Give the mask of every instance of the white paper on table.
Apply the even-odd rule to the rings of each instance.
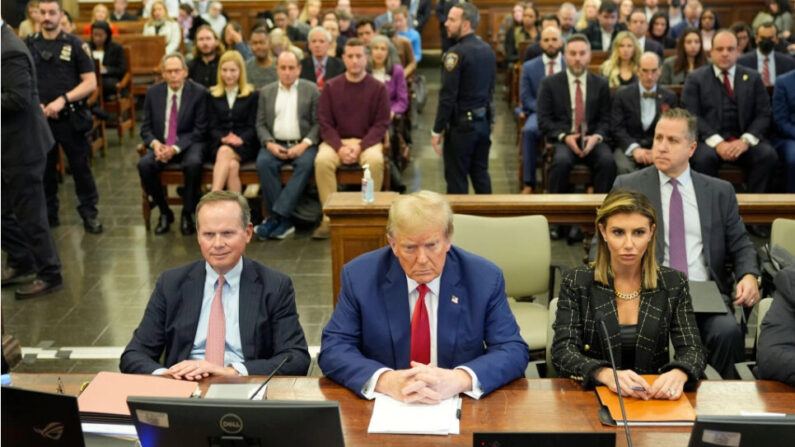
[[[84,422],[80,424],[84,433],[88,433],[109,436],[116,436],[137,438],[138,436],[134,425],[130,424],[118,424],[90,423]]]
[[[368,429],[368,433],[407,434],[426,434],[437,435],[460,434],[460,427],[457,413],[460,397],[454,396],[434,405],[420,404],[408,404],[400,402],[384,394],[376,393],[374,409]]]

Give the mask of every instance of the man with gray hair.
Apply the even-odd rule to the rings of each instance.
[[[207,124],[206,111],[206,91],[203,86],[187,79],[188,69],[184,56],[179,53],[170,53],[162,59],[162,73],[165,81],[153,85],[148,88],[143,109],[144,115],[140,131],[143,142],[149,151],[138,161],[138,169],[143,187],[160,211],[160,217],[154,231],[157,236],[167,233],[174,220],[174,216],[167,203],[160,177],[160,173],[168,163],[180,163],[185,179],[181,228],[182,235],[191,235],[195,230],[193,215],[198,199]]]
[[[310,54],[301,61],[301,78],[316,84],[321,91],[327,81],[345,72],[345,65],[339,58],[327,55],[331,41],[331,35],[323,26],[318,26],[311,29],[308,36],[308,47]]]
[[[324,374],[364,398],[372,399],[377,391],[404,402],[435,403],[463,392],[476,399],[523,375],[529,356],[528,347],[521,337],[518,326],[508,305],[502,271],[490,261],[452,246],[453,216],[450,206],[441,195],[427,190],[398,197],[390,208],[387,229],[388,246],[360,256],[342,267],[342,285],[337,306],[323,332],[318,363]]]
[[[200,380],[210,376],[267,375],[285,360],[278,373],[286,375],[306,375],[310,361],[304,334],[299,322],[292,282],[288,276],[243,256],[253,232],[247,200],[238,193],[229,191],[213,191],[203,197],[197,207],[197,238],[204,259],[164,272],[158,279],[142,320],[120,358],[120,370],[124,373],[161,375],[180,380]]]

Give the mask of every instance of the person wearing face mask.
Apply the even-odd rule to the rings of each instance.
[[[759,72],[766,87],[775,85],[776,78],[781,75],[795,69],[795,58],[776,50],[779,39],[776,25],[772,22],[766,22],[757,27],[755,40],[757,45],[756,51],[746,53],[738,58],[737,63]]]

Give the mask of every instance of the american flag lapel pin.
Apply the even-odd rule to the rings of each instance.
[[[451,297],[451,302],[454,304],[458,304],[459,302],[459,298],[457,296],[453,295]]]

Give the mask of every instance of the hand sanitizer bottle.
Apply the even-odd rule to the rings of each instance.
[[[362,182],[362,195],[364,203],[372,203],[374,200],[374,191],[373,178],[372,180],[369,164],[363,165],[364,171]]]

